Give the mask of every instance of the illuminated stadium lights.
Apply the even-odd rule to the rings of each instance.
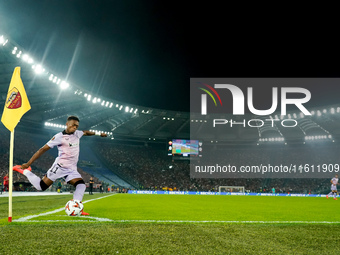
[[[305,140],[307,141],[308,140],[313,140],[311,141],[316,140],[323,140],[330,139],[333,137],[330,135],[320,135],[316,136],[305,136]]]
[[[56,83],[58,78],[55,76],[53,80],[53,83]]]
[[[16,48],[15,46],[12,52],[13,55],[15,55],[17,50],[17,46]]]
[[[319,109],[317,112],[317,116],[321,116],[321,113]]]
[[[131,114],[133,112],[133,108],[131,108],[130,111]]]
[[[122,110],[123,106],[124,105],[120,105],[119,110]]]
[[[325,109],[323,109],[323,113],[327,113],[327,110]]]
[[[102,131],[98,130],[94,130],[90,129],[89,131],[91,132],[100,133],[104,133],[108,135],[112,135],[112,132]]]
[[[60,85],[60,88],[63,89],[67,89],[69,87],[69,83],[68,83],[64,81],[62,81]]]
[[[106,101],[102,101],[101,105],[104,106],[105,102]]]
[[[119,104],[116,104],[116,108],[120,107],[119,106]]]
[[[316,136],[305,136],[305,140],[307,141],[308,139],[308,141],[319,140],[324,140],[331,139],[334,143],[334,140],[332,140],[332,136],[330,135],[326,136],[328,135],[320,135]]]
[[[49,77],[49,80],[52,81],[54,76],[52,73]]]
[[[136,114],[138,110],[139,109],[135,109],[134,114]]]
[[[88,101],[92,100],[91,99],[91,95],[88,95],[87,98]]]
[[[58,79],[57,82],[58,86],[60,84],[61,80],[62,79]]]
[[[45,122],[45,126],[53,127],[60,128],[66,128],[66,126],[64,125],[51,123],[49,122]]]
[[[84,97],[87,97],[89,95],[86,93],[85,92]]]
[[[109,108],[112,108],[113,104],[111,101]]]
[[[98,97],[97,102],[101,102],[101,99],[99,98]]]
[[[297,118],[297,116],[295,112],[293,115],[294,118]]]
[[[129,112],[129,107],[127,105],[125,108],[125,112]]]
[[[315,115],[315,111],[311,111],[311,114],[314,115]]]
[[[35,73],[40,74],[41,74],[46,70],[40,65],[34,65],[33,64],[32,69],[34,69]]]
[[[97,98],[96,97],[92,100],[92,104],[93,102],[94,104],[97,102]]]
[[[340,113],[340,107],[337,107],[337,113]]]
[[[8,41],[8,39],[6,39],[2,34],[0,37],[0,45],[1,43],[4,47],[7,43]]]
[[[300,114],[300,118],[304,118],[304,115],[301,111]]]
[[[331,114],[334,114],[335,113],[335,109],[333,108],[330,109]]]
[[[284,138],[282,137],[276,137],[272,138],[261,138],[260,137],[259,142],[280,142],[284,141]]]
[[[110,102],[106,102],[105,107],[108,107],[109,103]]]
[[[15,56],[18,58],[20,58],[21,57],[22,51],[21,51]]]

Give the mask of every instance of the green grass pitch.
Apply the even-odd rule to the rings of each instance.
[[[90,212],[90,217],[68,217],[62,209],[67,201],[73,197],[69,195],[24,197],[13,197],[13,223],[7,223],[8,199],[0,196],[0,253],[6,250],[6,254],[173,254],[340,254],[339,242],[340,220],[338,214],[340,202],[332,199],[305,197],[269,197],[235,196],[183,195],[151,195],[129,194],[96,194],[92,196],[85,195],[84,200],[85,211]]]

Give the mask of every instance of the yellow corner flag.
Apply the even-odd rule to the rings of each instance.
[[[20,67],[16,67],[13,73],[12,77],[8,91],[6,100],[1,120],[5,127],[12,132],[24,114],[31,109],[31,107],[26,94],[20,75]]]

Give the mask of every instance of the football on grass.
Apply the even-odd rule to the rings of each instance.
[[[73,200],[68,201],[65,206],[65,211],[68,216],[77,216],[81,215],[81,211],[82,211],[84,206],[83,206],[82,202],[78,200]]]

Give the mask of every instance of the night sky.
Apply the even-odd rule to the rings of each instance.
[[[316,50],[312,51],[305,47],[306,41],[311,40],[308,35],[302,36],[292,30],[284,30],[284,24],[277,23],[274,29],[268,27],[268,20],[260,18],[260,13],[255,20],[242,11],[237,18],[238,11],[224,7],[204,4],[200,6],[184,5],[180,2],[148,1],[128,1],[44,0],[0,0],[0,31],[8,36],[55,74],[61,77],[67,77],[68,82],[88,90],[96,95],[133,104],[179,111],[190,111],[189,85],[190,77],[290,77],[325,76],[338,77],[340,72],[333,66]],[[244,21],[244,15],[251,19]],[[325,49],[324,54],[328,54],[329,49]],[[315,38],[309,45],[315,42]]]

